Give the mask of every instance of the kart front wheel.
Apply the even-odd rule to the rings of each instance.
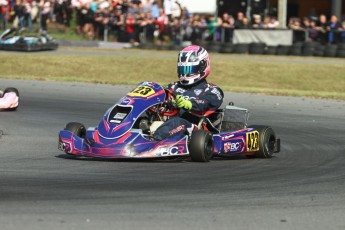
[[[84,125],[80,123],[76,122],[71,122],[66,125],[65,130],[67,130],[71,132],[79,137],[84,138],[86,134],[86,129]]]
[[[271,127],[259,125],[253,125],[248,127],[248,128],[252,128],[257,131],[259,132],[259,136],[258,140],[259,144],[259,151],[257,152],[253,155],[247,157],[271,158],[274,152],[275,152],[276,146],[277,141],[275,133]]]
[[[192,161],[199,162],[207,162],[212,158],[213,154],[213,140],[212,135],[210,132],[203,130],[197,130],[191,135],[191,139],[188,148],[189,146],[189,153]]]

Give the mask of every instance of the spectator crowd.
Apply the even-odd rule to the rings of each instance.
[[[148,41],[157,41],[161,43],[170,42],[179,44],[183,41],[190,41],[194,42],[199,40],[231,42],[234,29],[278,29],[282,27],[275,17],[259,15],[252,15],[250,19],[240,12],[233,16],[225,12],[219,17],[212,15],[192,14],[176,0],[75,0],[0,0],[0,21],[2,30],[13,26],[21,30],[26,29],[32,33],[34,23],[38,24],[39,30],[43,32],[48,30],[50,25],[55,25],[56,29],[62,32],[73,29],[80,35],[90,40],[98,39],[102,40],[109,38],[122,42],[128,41],[134,44],[144,43]],[[287,26],[294,31],[294,41],[315,41],[323,43],[336,43],[345,42],[345,18],[341,21],[333,14],[329,19],[323,14],[316,18],[290,18]]]
[[[294,40],[297,41],[315,41],[324,44],[328,43],[332,44],[337,43],[345,43],[345,18],[341,21],[339,21],[338,17],[333,14],[328,21],[326,15],[322,14],[318,17],[304,17],[302,21],[298,18],[290,18],[288,24],[288,28],[292,29],[295,33]]]

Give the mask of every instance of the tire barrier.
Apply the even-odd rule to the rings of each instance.
[[[267,46],[265,43],[235,44],[228,42],[216,42],[212,41],[210,42],[201,42],[197,44],[203,47],[210,52],[216,53],[231,54],[243,54],[266,55],[276,55],[285,56],[289,55],[294,56],[306,56],[329,57],[334,57],[345,58],[345,43],[335,44],[330,44],[324,45],[320,43],[316,42],[297,42],[290,46],[283,45],[275,46]],[[172,50],[176,51],[181,50],[184,46],[173,44],[175,45],[163,46],[158,46],[151,43],[144,44],[140,44],[137,48],[145,49],[168,50]]]
[[[276,55],[284,56],[289,54],[289,52],[290,46],[280,45],[277,47],[277,50]]]
[[[220,42],[209,42],[206,47],[207,47],[206,49],[207,51],[212,53],[212,52],[216,53],[220,52],[222,45]]]
[[[276,55],[277,49],[277,47],[275,46],[267,46],[266,45],[264,54],[269,55]]]
[[[324,56],[327,57],[336,57],[338,46],[333,44],[327,44],[325,47]]]
[[[249,44],[235,44],[234,46],[233,53],[240,54],[247,54],[249,50]]]
[[[251,43],[249,46],[249,54],[264,54],[266,45],[265,43]]]
[[[325,46],[321,44],[320,43],[317,47],[316,45],[314,52],[314,56],[323,57],[324,55],[325,50]]]
[[[345,56],[345,44],[338,44],[338,48],[336,56],[339,57],[340,57],[344,58]]]
[[[319,44],[315,42],[305,42],[304,44],[303,42],[302,55],[305,56],[313,56],[316,48]]]
[[[231,43],[222,43],[221,47],[219,52],[222,53],[233,53],[234,47],[235,46]]]
[[[338,50],[337,55],[337,57],[340,57],[345,58],[345,50]]]
[[[289,54],[295,56],[301,56],[302,54],[302,49],[303,43],[299,42],[294,43],[291,47],[290,45],[289,51]]]

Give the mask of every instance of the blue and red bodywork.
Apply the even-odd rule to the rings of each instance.
[[[214,151],[216,154],[223,155],[236,155],[240,154],[247,155],[254,155],[256,151],[259,151],[259,132],[251,128],[248,128],[240,130],[231,132],[223,132],[219,134],[213,134]]]
[[[80,137],[68,130],[61,130],[59,134],[59,149],[71,155],[110,158],[154,158],[174,156],[185,156],[189,155],[188,144],[189,136],[173,136],[161,141],[155,141],[149,138],[139,129],[134,129],[133,126],[142,113],[153,106],[166,102],[167,96],[164,88],[157,83],[149,82],[143,82],[138,84],[136,88],[118,101],[114,106],[107,111],[100,122],[97,127],[87,129],[85,137]],[[258,132],[249,127],[245,129],[232,132],[225,132],[217,134],[213,134],[214,154],[224,155],[253,154],[258,150]]]
[[[188,137],[179,138],[172,136],[159,142],[150,140],[138,129],[132,129],[135,122],[144,111],[155,105],[162,103],[166,100],[166,94],[164,88],[158,84],[151,82],[142,82],[131,92],[119,100],[117,104],[106,112],[99,124],[96,128],[89,128],[84,139],[67,130],[60,131],[59,136],[59,149],[64,151],[69,154],[95,157],[122,158],[138,157],[143,158],[150,158],[172,156],[179,156],[188,155],[188,150],[187,143]]]

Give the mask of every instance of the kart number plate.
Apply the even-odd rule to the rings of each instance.
[[[246,144],[247,152],[259,151],[259,132],[257,131],[254,131],[246,133]]]
[[[128,96],[139,97],[147,97],[153,95],[155,93],[154,89],[151,88],[147,86],[140,86],[136,88],[135,88],[132,92],[128,93]]]

